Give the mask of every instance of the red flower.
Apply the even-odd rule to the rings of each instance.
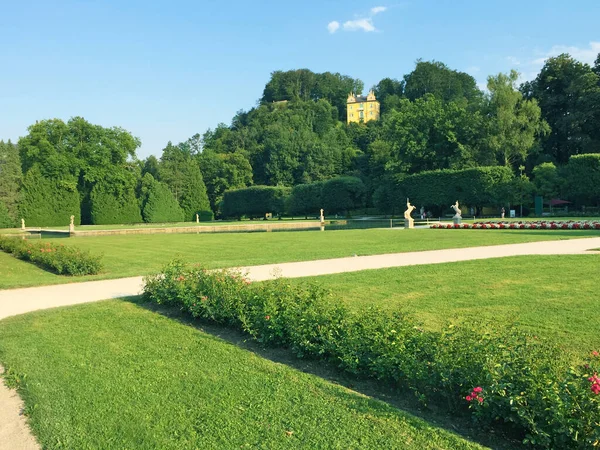
[[[271,316],[270,318],[270,315],[266,315],[265,318],[266,320],[270,320]]]
[[[481,403],[485,400],[481,397],[477,397],[478,402]]]
[[[473,390],[473,392],[478,393],[482,392],[484,390],[480,387],[475,387]]]
[[[594,350],[594,352],[593,350],[591,354],[593,357],[597,357],[600,356],[600,353],[598,351]]]
[[[466,401],[470,401],[468,402],[472,401],[472,397],[468,395],[466,397]]]

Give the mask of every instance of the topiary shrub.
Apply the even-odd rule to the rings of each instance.
[[[80,201],[76,186],[65,181],[55,181],[42,176],[37,166],[33,166],[25,175],[21,189],[21,198],[19,206],[20,213],[27,226],[57,226],[70,224],[70,215],[75,216],[74,221],[76,225],[81,224]]]
[[[143,209],[143,217],[145,222],[151,223],[180,222],[184,220],[184,215],[183,211],[165,183],[154,181],[150,187],[148,193]]]
[[[110,186],[103,183],[98,183],[93,188],[90,195],[90,213],[92,224],[111,224],[134,223],[142,223],[142,218],[138,201],[136,198],[133,188],[121,187],[114,185]]]
[[[204,222],[210,221],[214,220],[214,214],[212,210],[201,210],[203,211],[198,211],[197,213],[199,217],[199,221]]]
[[[279,186],[254,186],[245,188],[226,191],[223,196],[222,209],[222,215],[225,217],[234,217],[241,218],[242,216],[255,217],[264,217],[266,213],[272,213],[275,215],[280,215],[284,213],[285,205],[285,200],[290,192],[290,188]]]

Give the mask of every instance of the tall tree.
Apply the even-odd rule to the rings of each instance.
[[[600,78],[589,65],[579,62],[567,54],[562,54],[556,57],[549,58],[535,80],[524,84],[521,88],[527,98],[536,98],[542,110],[542,116],[547,122],[551,129],[551,133],[543,143],[543,151],[559,164],[566,164],[570,156],[585,153],[597,152],[600,148],[600,127],[596,124],[600,123]]]
[[[501,165],[516,167],[524,162],[540,136],[547,134],[550,130],[547,123],[541,117],[541,111],[535,99],[528,100],[524,99],[522,93],[517,90],[516,85],[519,76],[518,72],[513,70],[507,75],[502,73],[495,76],[488,77],[488,87],[489,93],[487,111],[489,119],[486,141],[488,147],[494,154]]]
[[[0,141],[0,202],[6,207],[6,213],[13,221],[19,218],[18,213],[19,192],[22,179],[21,163],[17,146],[9,140],[8,142]]]

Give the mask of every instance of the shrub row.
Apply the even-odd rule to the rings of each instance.
[[[565,230],[569,229],[582,230],[586,230],[593,229],[600,230],[600,222],[596,221],[539,221],[517,222],[493,222],[476,222],[471,224],[467,223],[456,224],[440,223],[431,225],[430,228],[435,229],[556,229]]]
[[[328,293],[315,286],[298,287],[279,280],[252,284],[238,273],[231,271],[210,271],[173,262],[159,275],[146,277],[144,295],[150,301],[177,307],[196,318],[236,327],[248,333],[256,340],[267,345],[288,346],[298,357],[326,359],[352,374],[375,378],[414,392],[420,401],[440,405],[453,413],[470,414],[484,426],[497,426],[520,438],[528,445],[545,448],[588,448],[600,441],[600,380],[595,375],[600,368],[596,351],[588,365],[572,369],[561,361],[559,350],[512,327],[505,327],[492,333],[476,330],[468,325],[449,327],[440,332],[424,331],[409,317],[372,308],[357,313],[331,300]]]
[[[101,257],[92,255],[88,251],[83,251],[75,247],[59,245],[53,243],[40,241],[32,242],[13,237],[6,237],[0,236],[0,250],[11,253],[16,257],[23,260],[30,261],[43,268],[62,275],[91,275],[99,273],[102,268]]]

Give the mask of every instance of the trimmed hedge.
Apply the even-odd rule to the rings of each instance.
[[[197,213],[199,217],[199,221],[204,222],[210,221],[214,220],[214,213],[210,210],[201,210],[203,211],[198,211]]]
[[[145,222],[150,223],[182,222],[184,219],[184,213],[179,204],[171,192],[168,186],[164,183],[154,181],[150,186],[143,209],[143,218]]]
[[[364,207],[365,203],[365,196],[366,190],[362,180],[356,177],[343,176],[330,179],[324,182],[323,181],[321,198],[326,214],[330,215],[333,213],[346,213],[348,216],[350,210],[358,209]]]
[[[322,196],[323,182],[313,182],[315,183],[297,185],[292,188],[291,193],[287,201],[287,212],[292,215],[318,216],[321,208],[323,208]]]
[[[74,223],[78,226],[81,222],[80,199],[75,185],[69,185],[63,181],[59,182],[43,177],[37,166],[33,166],[24,176],[19,207],[20,212],[27,226],[57,226],[70,224],[70,215],[75,215]]]
[[[115,224],[142,223],[142,218],[139,203],[132,188],[124,188],[120,191],[116,190],[116,186],[110,186],[100,183],[95,185],[90,194],[90,212],[92,224],[100,225],[107,224]]]
[[[0,250],[11,253],[16,257],[23,260],[32,262],[41,267],[61,275],[72,275],[76,276],[85,275],[93,275],[99,273],[102,269],[101,256],[95,256],[86,251],[70,246],[57,245],[53,243],[37,241],[33,242],[24,240],[14,237],[4,237],[0,236]]]
[[[264,217],[266,213],[272,213],[275,215],[283,214],[285,199],[290,192],[290,188],[278,186],[254,186],[245,188],[226,191],[223,196],[223,201],[221,210],[224,217],[232,217],[241,218],[242,216],[255,217]]]
[[[265,344],[288,347],[299,357],[326,359],[348,372],[381,380],[411,391],[424,403],[434,403],[454,414],[472,415],[482,425],[498,427],[522,439],[524,443],[541,448],[590,448],[600,440],[600,379],[595,375],[600,369],[597,351],[586,366],[571,368],[560,362],[560,351],[518,330],[508,327],[490,334],[477,331],[468,326],[449,327],[440,332],[424,331],[409,317],[372,308],[356,313],[329,299],[326,292],[315,286],[293,286],[281,280],[252,284],[238,273],[231,271],[208,271],[174,262],[167,266],[163,273],[145,278],[144,296],[147,300],[177,307],[196,318],[236,327],[248,333],[256,340]]]
[[[600,206],[600,153],[584,154],[571,156],[564,170],[568,193],[570,198],[579,203]]]

